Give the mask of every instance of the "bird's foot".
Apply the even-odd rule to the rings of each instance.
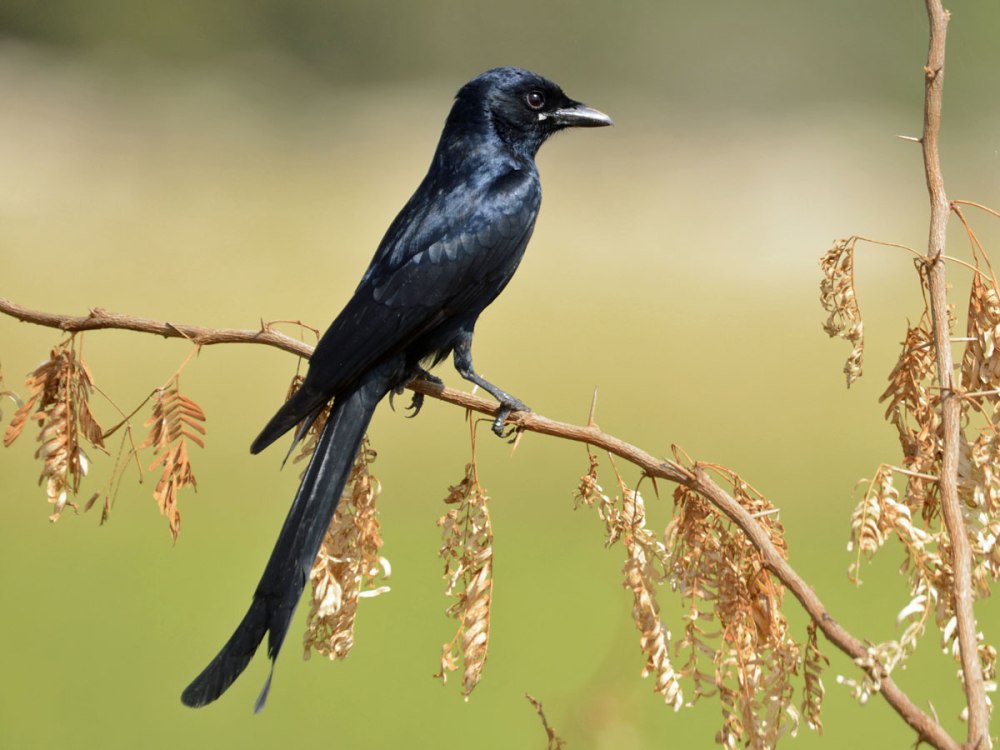
[[[512,424],[507,430],[505,424],[510,415],[514,412],[529,412],[530,410],[524,403],[517,399],[510,397],[501,402],[492,425],[492,430],[497,436],[510,442],[514,441],[520,428]]]
[[[423,380],[435,385],[442,386],[444,385],[444,381],[423,368],[417,368],[417,370],[411,378],[409,382],[412,382],[416,380]]]
[[[403,393],[407,385],[417,380],[424,380],[436,385],[443,386],[443,381],[426,370],[418,367],[412,376],[406,383],[398,386],[389,392],[389,398],[390,408],[395,409],[393,400],[395,395],[399,395]],[[424,394],[415,392],[412,396],[410,404],[404,408],[406,411],[413,412],[406,415],[408,419],[415,417],[419,414],[424,402]]]

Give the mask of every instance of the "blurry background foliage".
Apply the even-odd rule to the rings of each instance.
[[[793,562],[852,632],[877,641],[893,636],[895,614],[908,599],[887,553],[865,572],[860,591],[847,582],[847,542],[855,482],[899,454],[877,403],[908,318],[921,309],[913,264],[903,252],[867,247],[858,256],[859,291],[868,337],[864,378],[848,392],[843,387],[844,342],[828,342],[820,329],[816,260],[835,237],[858,233],[920,247],[925,245],[927,208],[918,148],[894,137],[919,133],[927,19],[918,0],[748,3],[574,2],[142,2],[5,0],[0,15],[0,293],[32,307],[83,314],[90,306],[206,325],[254,327],[260,319],[297,318],[323,328],[347,299],[388,223],[422,177],[455,89],[484,68],[513,63],[550,75],[572,95],[615,116],[615,129],[561,135],[539,155],[546,201],[520,274],[479,325],[475,359],[480,371],[550,417],[584,422],[593,386],[601,388],[597,420],[604,429],[663,455],[675,441],[695,457],[731,465],[781,508]],[[333,741],[340,747],[543,747],[545,736],[523,693],[539,697],[554,728],[575,748],[709,747],[720,716],[711,700],[675,715],[639,676],[642,660],[621,579],[622,549],[602,550],[599,520],[572,507],[572,493],[587,464],[584,448],[526,435],[517,453],[482,432],[479,476],[491,497],[496,546],[492,643],[484,678],[469,704],[431,679],[442,642],[451,636],[437,551],[442,497],[462,476],[469,443],[461,411],[431,402],[412,423],[382,407],[371,428],[393,592],[360,607],[356,648],[346,663],[301,662],[289,642],[264,716],[249,713],[266,669],[263,657],[219,704],[196,712],[181,708],[178,692],[215,652],[243,612],[293,492],[296,470],[278,471],[280,449],[251,460],[246,445],[282,398],[296,363],[289,355],[256,347],[208,348],[183,374],[182,388],[207,411],[207,448],[190,456],[200,487],[181,497],[184,529],[175,547],[145,485],[127,481],[106,527],[95,512],[50,526],[30,438],[0,453],[4,518],[0,531],[0,639],[6,646],[0,693],[0,747],[265,747]],[[949,35],[943,140],[948,195],[1000,206],[1000,4],[956,1]],[[168,378],[190,347],[128,332],[88,333],[83,350],[98,385],[127,409]],[[790,746],[869,748],[907,745],[913,737],[879,699],[859,709],[833,680],[853,667],[832,654],[822,739],[804,731]],[[959,684],[931,637],[899,681],[958,734]],[[56,333],[0,318],[0,363],[11,387],[47,355]],[[997,605],[986,601],[978,610],[988,640],[998,640]],[[679,631],[681,604],[664,591],[664,620]],[[1000,230],[977,216],[976,231],[995,250]],[[110,462],[97,459],[84,498],[104,481]],[[661,528],[669,514],[669,491],[648,509]],[[952,228],[950,253],[967,253],[962,231]],[[115,412],[95,397],[99,419],[111,425]],[[802,613],[789,601],[791,622],[804,637]]]

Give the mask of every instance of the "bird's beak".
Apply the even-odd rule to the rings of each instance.
[[[602,112],[578,102],[572,102],[567,106],[547,113],[547,117],[552,119],[559,127],[597,127],[613,125],[613,121],[609,116]]]

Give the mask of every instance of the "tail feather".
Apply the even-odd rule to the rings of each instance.
[[[196,708],[216,700],[245,669],[261,642],[265,633],[269,633],[268,654],[273,663],[279,652],[318,551],[337,506],[375,407],[389,390],[388,377],[376,371],[352,391],[338,396],[282,528],[247,613],[227,643],[207,667],[182,693],[182,703]],[[271,681],[270,674],[255,707],[258,712],[263,708]]]
[[[268,616],[266,602],[255,599],[238,627],[219,653],[203,671],[182,693],[182,702],[189,707],[200,707],[213,701],[223,693],[247,667],[268,629]]]
[[[258,454],[287,432],[294,428],[305,420],[313,421],[331,397],[328,392],[320,392],[314,389],[310,383],[306,382],[286,401],[272,417],[252,443],[250,449],[253,454]]]

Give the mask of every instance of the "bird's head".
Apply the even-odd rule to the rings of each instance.
[[[567,97],[558,85],[537,74],[516,67],[501,67],[486,71],[465,85],[458,93],[449,121],[474,120],[491,127],[504,142],[523,155],[533,157],[543,142],[555,132],[570,127],[599,127],[614,124],[610,116]]]

